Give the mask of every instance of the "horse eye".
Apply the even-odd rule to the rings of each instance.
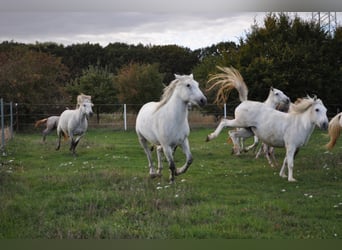
[[[276,96],[280,95],[278,94],[280,93],[275,93]]]
[[[191,85],[189,84],[185,85],[189,88],[191,88]]]
[[[314,110],[317,112],[319,112],[319,109],[317,108]]]

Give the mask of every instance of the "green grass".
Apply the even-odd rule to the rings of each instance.
[[[278,176],[279,169],[269,167],[265,158],[255,159],[251,152],[237,157],[230,154],[231,146],[226,143],[226,134],[222,133],[216,140],[205,143],[205,137],[212,130],[200,129],[191,131],[190,143],[194,161],[186,174],[176,177],[176,184],[170,185],[168,180],[169,172],[165,161],[162,178],[149,179],[146,158],[134,132],[129,132],[92,129],[82,139],[77,148],[78,157],[73,157],[69,151],[67,143],[62,144],[60,151],[55,151],[55,135],[48,136],[46,144],[40,144],[41,138],[39,134],[17,134],[13,140],[9,142],[6,148],[7,155],[0,157],[0,239],[35,239],[85,238],[130,239],[136,238],[151,239],[230,239],[342,239],[342,140],[340,140],[332,152],[327,153],[323,146],[328,140],[326,133],[315,131],[308,144],[300,151],[295,160],[294,175],[298,182],[290,183]],[[180,150],[176,150],[176,166],[182,165],[185,159]],[[281,164],[284,154],[284,149],[276,149],[276,156]]]

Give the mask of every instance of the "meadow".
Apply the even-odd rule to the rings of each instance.
[[[254,154],[250,152],[237,157],[230,154],[232,145],[227,143],[226,131],[215,140],[210,142],[203,142],[211,129],[192,129],[189,140],[194,160],[187,173],[176,177],[175,184],[169,184],[169,172],[165,161],[162,177],[153,179],[148,176],[147,160],[134,131],[122,131],[90,128],[77,147],[77,157],[73,157],[66,142],[62,144],[60,151],[55,151],[56,133],[47,137],[47,142],[42,145],[40,132],[16,134],[6,147],[6,152],[0,159],[0,239],[342,239],[342,139],[330,153],[323,146],[328,140],[327,133],[317,130],[313,134],[308,144],[300,151],[295,160],[294,173],[297,182],[291,183],[278,176],[279,168],[271,168],[264,157],[254,160]],[[185,159],[180,149],[175,154],[177,166],[182,165]],[[284,149],[276,149],[276,156],[280,165],[284,155]]]

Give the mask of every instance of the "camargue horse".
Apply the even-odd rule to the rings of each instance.
[[[240,101],[247,101],[248,89],[241,75],[237,70],[232,67],[231,68],[216,66],[224,73],[219,73],[211,76],[208,82],[217,81],[207,90],[209,91],[217,86],[221,85],[215,102],[219,104],[225,101],[225,95],[235,88],[239,90]],[[232,138],[240,138],[234,141],[233,140],[234,145],[233,150],[236,155],[240,155],[242,151],[248,151],[252,149],[257,146],[258,142],[258,138],[254,136],[254,143],[250,146],[244,149],[243,142],[246,139],[254,135],[252,130],[248,128],[238,128],[235,130],[230,130],[228,135]],[[279,106],[289,105],[290,100],[281,90],[271,87],[267,98],[264,102],[265,106],[275,109]],[[268,156],[267,149],[266,151],[266,156]]]
[[[77,96],[77,100],[76,109],[79,108],[79,107],[85,100],[89,100],[87,101],[91,102],[91,97],[90,95],[86,95],[82,93],[81,94]]]
[[[330,138],[329,142],[325,145],[327,149],[332,150],[335,145],[340,135],[342,128],[342,112],[340,113],[339,113],[332,118],[329,123],[328,132]]]
[[[235,110],[235,119],[231,120],[223,119],[214,132],[208,135],[207,141],[216,138],[224,127],[246,128],[250,128],[257,137],[268,145],[274,147],[286,147],[286,155],[284,159],[282,167],[279,174],[282,177],[286,178],[285,169],[286,165],[288,169],[288,182],[296,181],[293,177],[294,156],[298,152],[299,148],[305,145],[309,139],[316,125],[321,129],[327,129],[329,121],[326,114],[327,110],[321,100],[316,98],[307,97],[302,99],[293,107],[293,111],[288,113],[281,112],[269,107],[263,103],[241,99],[245,101],[242,101]],[[246,92],[241,92],[241,88],[238,88],[240,97],[245,96]],[[238,139],[233,137],[233,141]]]
[[[62,136],[63,135],[65,139],[70,138],[70,150],[75,156],[75,150],[77,145],[81,138],[85,133],[87,129],[88,125],[88,117],[93,115],[92,107],[93,105],[89,100],[85,100],[79,107],[78,109],[72,110],[65,110],[61,115],[58,123],[57,130],[58,142],[57,140],[56,150],[59,150]]]
[[[207,102],[206,98],[199,88],[198,82],[194,80],[192,73],[191,75],[175,75],[175,79],[165,88],[160,102],[150,102],[145,104],[140,110],[137,116],[136,123],[136,131],[140,143],[146,153],[149,164],[149,173],[151,177],[161,176],[162,166],[162,150],[169,164],[170,172],[170,183],[174,182],[175,176],[185,173],[193,160],[189,144],[188,138],[190,131],[188,121],[188,103],[200,106],[204,106]],[[186,156],[186,163],[180,168],[176,168],[173,157],[173,151],[179,144]],[[149,142],[157,146],[158,169],[157,174],[155,171],[148,143]]]
[[[51,133],[54,129],[56,129],[58,124],[59,118],[59,116],[51,116],[47,118],[46,118],[36,121],[35,126],[36,128],[42,124],[46,124],[46,128],[44,129],[42,133],[43,135],[42,142],[45,142],[46,138],[47,135]]]

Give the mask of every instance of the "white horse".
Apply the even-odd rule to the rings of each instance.
[[[214,132],[208,135],[207,141],[216,138],[224,127],[246,128],[250,128],[257,137],[268,145],[275,147],[286,147],[286,155],[281,169],[279,175],[286,178],[285,169],[286,164],[288,169],[288,181],[296,181],[293,177],[294,156],[298,152],[299,148],[305,145],[309,139],[316,125],[321,129],[327,129],[329,124],[326,112],[327,110],[320,99],[307,97],[308,98],[302,98],[298,104],[294,106],[294,111],[287,113],[278,111],[267,106],[263,103],[251,101],[242,101],[239,106],[235,109],[235,119],[231,120],[223,119]],[[239,90],[239,96],[244,95]],[[233,141],[238,139],[233,137]]]
[[[58,142],[57,140],[56,150],[59,150],[62,136],[63,135],[65,139],[70,138],[70,150],[75,156],[75,150],[78,143],[87,130],[88,126],[88,117],[93,115],[92,107],[93,105],[89,100],[85,100],[84,102],[80,104],[79,108],[74,110],[65,110],[61,115],[58,123],[57,130]]]
[[[241,101],[247,101],[248,89],[241,75],[237,70],[232,67],[228,68],[226,67],[222,67],[216,66],[224,73],[219,73],[214,75],[210,78],[208,82],[217,81],[207,90],[210,90],[219,85],[222,85],[218,93],[219,93],[218,97],[215,102],[226,99],[224,95],[228,94],[234,88],[239,89],[239,96]],[[230,137],[240,138],[235,141],[233,141],[234,145],[233,150],[234,154],[240,155],[242,151],[248,151],[256,147],[258,143],[258,138],[254,135],[254,143],[246,148],[244,150],[243,142],[248,138],[253,136],[254,134],[252,130],[248,128],[238,128],[235,130],[231,130],[228,132]],[[271,108],[275,109],[279,106],[289,105],[290,101],[290,98],[284,94],[281,90],[271,87],[267,99],[263,103],[267,106]],[[266,149],[265,153],[267,158],[268,160],[269,154]]]
[[[326,148],[330,150],[334,147],[339,137],[342,130],[342,112],[340,112],[331,119],[329,123],[328,133],[330,138],[329,142],[326,144]]]
[[[194,80],[192,73],[191,75],[175,75],[175,79],[165,88],[160,102],[150,102],[145,104],[140,110],[137,116],[136,123],[136,131],[140,143],[146,153],[149,164],[149,173],[151,177],[161,176],[162,166],[162,151],[164,152],[170,168],[170,182],[174,182],[175,176],[186,172],[193,160],[189,144],[188,138],[190,131],[188,121],[188,105],[189,103],[201,106],[205,105],[207,100],[199,88],[198,82]],[[176,168],[173,157],[173,151],[179,144],[186,156],[186,163],[180,168]],[[157,174],[155,171],[148,142],[157,145],[158,169]]]
[[[48,116],[50,117],[46,118],[36,121],[35,126],[36,127],[40,126],[42,124],[46,123],[46,127],[42,132],[43,136],[42,138],[42,142],[45,142],[46,138],[47,135],[51,133],[54,129],[56,129],[58,124],[59,118],[59,116]]]

